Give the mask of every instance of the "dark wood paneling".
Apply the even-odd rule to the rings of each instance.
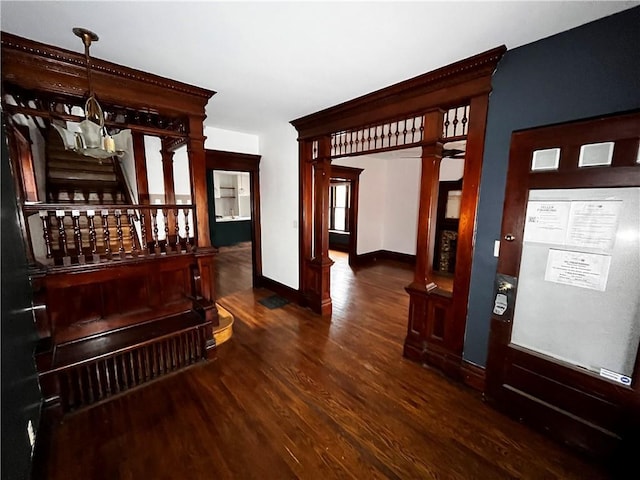
[[[85,272],[50,274],[43,278],[43,289],[46,294],[46,310],[51,327],[51,336],[58,342],[65,342],[100,333],[108,330],[146,321],[153,318],[177,313],[192,307],[190,268],[195,262],[193,255],[177,255],[160,259],[151,259],[133,264],[123,264],[107,270],[101,269]]]

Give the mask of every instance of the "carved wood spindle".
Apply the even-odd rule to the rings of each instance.
[[[141,212],[140,214],[140,218],[141,234],[142,242],[141,255],[146,256],[148,252],[148,247],[146,231],[145,220],[145,214]]]
[[[175,226],[175,234],[176,238],[175,243],[175,249],[176,253],[180,253],[182,249],[181,247],[179,229],[179,212],[178,208],[174,208],[173,211]]]
[[[161,253],[159,242],[159,233],[157,217],[157,209],[153,209],[151,213],[152,219],[153,236],[154,246],[154,253],[157,255]]]
[[[114,212],[116,223],[116,230],[118,238],[118,251],[120,258],[125,258],[126,254],[124,246],[124,241],[122,225],[122,212],[120,209],[116,209]]]
[[[72,210],[72,216],[74,233],[75,245],[77,253],[78,263],[83,265],[86,261],[83,249],[82,236],[80,225],[80,210]]]
[[[96,261],[97,247],[97,238],[94,220],[95,214],[95,210],[87,210],[86,215],[88,220],[89,230],[89,242],[92,255],[92,261]]]
[[[60,249],[62,256],[63,265],[67,266],[71,264],[71,259],[68,253],[67,239],[64,222],[65,214],[65,210],[56,210],[56,216],[58,221],[59,243]]]
[[[105,252],[104,252],[107,259],[111,260],[112,256],[110,242],[110,236],[108,220],[109,211],[104,208],[101,212],[103,231],[104,246]]]
[[[168,210],[164,208],[163,207],[162,212],[164,222],[165,240],[165,252],[167,253],[171,253],[170,243],[169,236],[168,212]]]
[[[187,207],[183,211],[185,222],[185,248],[188,253],[192,250],[192,247],[189,234],[190,230],[188,216],[190,211]]]
[[[43,230],[43,238],[45,243],[46,253],[46,258],[48,259],[52,258],[52,251],[50,231],[50,225],[48,211],[44,210],[39,211],[39,216],[42,222]]]
[[[135,236],[135,232],[134,215],[135,213],[133,209],[127,209],[127,215],[129,226],[129,235],[131,243],[131,253],[133,257],[138,257],[138,250],[136,245]]]

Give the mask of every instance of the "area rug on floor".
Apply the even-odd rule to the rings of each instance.
[[[270,309],[273,309],[281,307],[289,303],[288,300],[278,295],[273,295],[260,300],[259,299],[259,303]]]

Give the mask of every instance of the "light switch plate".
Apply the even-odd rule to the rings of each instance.
[[[499,239],[494,242],[494,249],[493,254],[495,258],[499,257],[500,243]]]

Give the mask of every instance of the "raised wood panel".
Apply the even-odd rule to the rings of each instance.
[[[47,275],[43,280],[46,297],[48,318],[51,334],[56,342],[67,342],[106,331],[139,323],[163,316],[176,314],[191,309],[193,301],[191,274],[191,265],[196,264],[193,255],[182,254],[164,259],[150,259],[134,265],[125,264],[109,269],[100,269],[89,272],[52,274]]]

